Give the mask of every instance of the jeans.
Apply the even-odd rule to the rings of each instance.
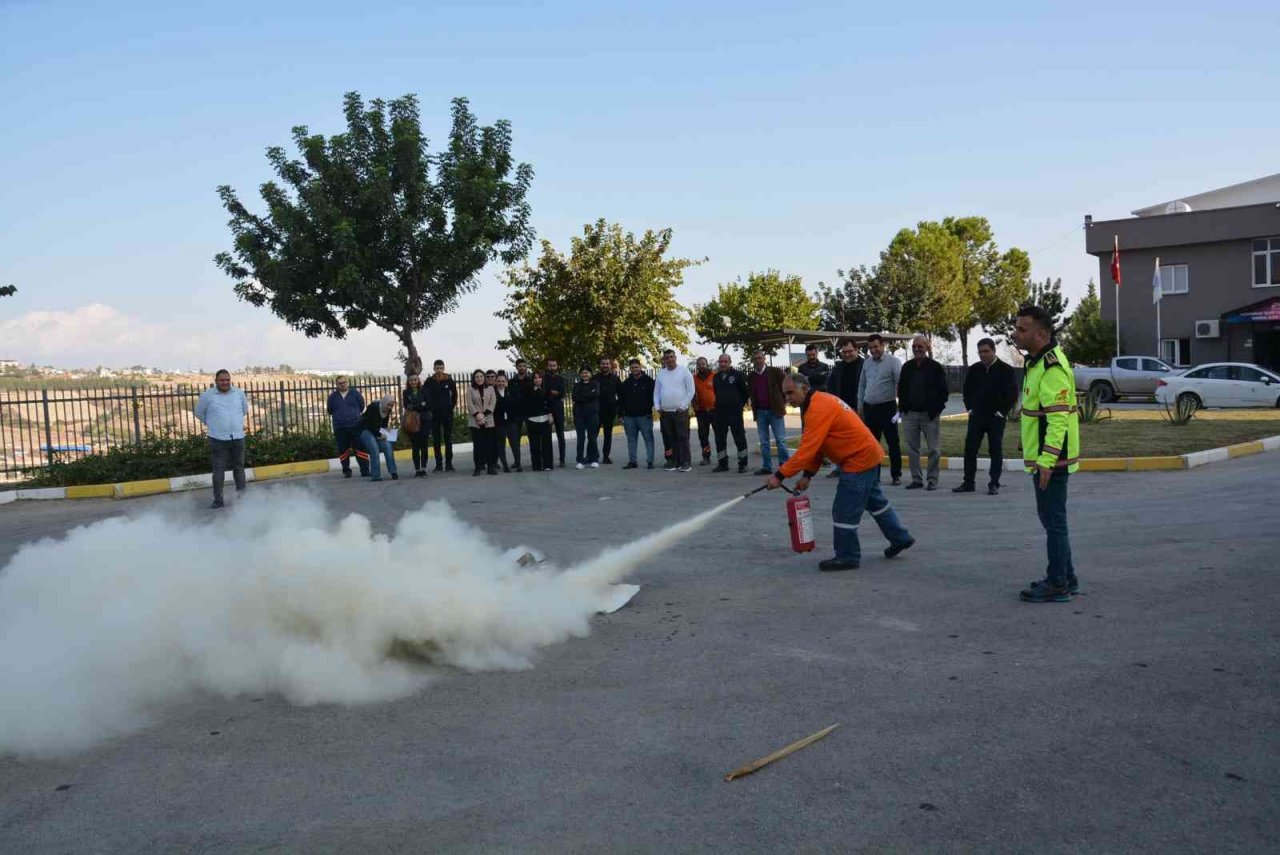
[[[355,455],[361,474],[366,474],[369,468],[368,455],[361,437],[362,428],[358,425],[346,427],[333,427],[339,459],[344,472],[350,472],[350,457]]]
[[[244,466],[245,452],[245,439],[221,440],[209,438],[212,464],[212,481],[214,502],[223,502],[223,491],[226,469],[230,468],[233,474],[233,478],[237,492],[243,491],[246,486],[246,478]]]
[[[964,483],[971,486],[975,484],[977,465],[977,454],[985,437],[987,442],[990,461],[989,484],[998,486],[1003,468],[1003,453],[1002,449],[1005,420],[993,414],[981,415],[975,413],[969,417],[965,443],[964,462]]]
[[[388,473],[397,474],[397,468],[393,450],[389,441],[383,438],[375,437],[369,430],[364,430],[361,435],[364,444],[369,454],[371,474],[374,480],[379,480],[381,476],[379,457],[379,451],[385,456]]]
[[[575,408],[573,413],[577,447],[576,462],[585,465],[599,462],[598,436],[599,426],[599,410],[583,406]]]
[[[834,531],[833,538],[836,559],[856,563],[860,561],[861,553],[857,529],[864,510],[868,511],[892,546],[902,546],[912,539],[910,534],[900,521],[881,489],[879,481],[879,467],[856,473],[841,472],[832,511]]]
[[[718,409],[713,411],[714,421],[714,430],[717,458],[720,464],[727,465],[728,461],[727,441],[728,435],[732,434],[737,453],[737,458],[740,469],[745,469],[748,457],[747,444],[744,425],[743,413],[741,409],[724,410]]]
[[[664,455],[669,467],[681,468],[688,467],[691,461],[689,442],[689,415],[687,409],[673,412],[664,411],[660,412],[660,425],[664,446]]]
[[[925,479],[920,460],[920,439],[922,434],[929,447],[927,462],[927,480],[929,485],[936,486],[939,480],[940,458],[939,439],[940,417],[930,418],[928,412],[916,411],[907,411],[904,416],[902,422],[906,436],[908,459],[913,483],[922,483]]]
[[[652,465],[654,461],[654,444],[653,423],[651,415],[637,416],[623,415],[623,425],[627,441],[629,463],[637,463],[638,438],[643,438],[647,454],[647,464]]]
[[[1038,486],[1039,472],[1031,473],[1039,518],[1046,533],[1046,544],[1048,563],[1047,577],[1051,584],[1060,586],[1065,585],[1068,579],[1075,578],[1069,538],[1066,505],[1067,501],[1069,473],[1064,469],[1055,469],[1046,489],[1042,490]]]
[[[892,421],[897,412],[897,403],[892,401],[875,404],[863,404],[864,421],[877,442],[884,437],[890,462],[891,477],[896,480],[902,476],[902,455],[897,425]]]
[[[784,413],[775,413],[769,409],[755,409],[754,414],[762,459],[762,468],[773,471],[772,457],[769,442],[769,435],[771,428],[776,442],[779,466],[787,461],[791,455],[785,443],[786,431]]]

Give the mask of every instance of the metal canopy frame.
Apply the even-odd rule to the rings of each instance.
[[[850,340],[860,347],[865,345],[867,338],[872,335],[879,335],[888,343],[896,343],[909,342],[914,336],[910,334],[878,333],[871,331],[777,329],[748,333],[735,333],[736,337],[754,347],[763,348],[772,345],[777,346],[786,345],[787,363],[790,364],[791,347],[797,344],[807,345],[812,344],[828,345],[834,350],[840,341]]]

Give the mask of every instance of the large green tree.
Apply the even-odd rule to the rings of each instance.
[[[510,265],[525,257],[534,239],[526,196],[533,170],[511,158],[512,131],[507,121],[479,127],[465,98],[452,101],[452,125],[447,146],[432,154],[421,128],[416,96],[366,103],[354,91],[343,98],[347,131],[327,138],[300,126],[292,130],[299,159],[289,159],[281,146],[267,148],[267,157],[279,179],[260,186],[266,215],[251,213],[228,185],[217,189],[229,214],[235,248],[216,257],[217,265],[236,281],[235,294],[256,306],[265,306],[306,336],[344,338],[348,332],[372,325],[392,333],[403,345],[407,372],[418,373],[422,363],[413,337],[456,306],[460,296],[474,288],[481,269],[495,257]]]
[[[602,219],[583,227],[583,235],[573,238],[567,255],[556,250],[549,241],[542,241],[542,254],[535,265],[523,264],[506,269],[504,277],[509,290],[503,309],[495,314],[508,323],[508,333],[497,346],[537,364],[553,356],[564,366],[594,365],[600,357],[649,356],[654,362],[664,347],[687,348],[690,313],[675,297],[674,292],[683,282],[683,271],[701,261],[667,257],[672,237],[672,230],[646,231],[640,238]]]
[[[963,243],[940,223],[922,221],[915,229],[904,228],[897,233],[880,256],[874,277],[882,287],[895,293],[897,301],[908,310],[902,320],[904,328],[949,337],[971,312],[972,302],[963,280]]]
[[[1012,344],[1017,309],[1024,305],[1036,305],[1046,310],[1050,315],[1055,331],[1061,330],[1066,321],[1065,316],[1069,301],[1061,292],[1061,279],[1046,278],[1043,282],[1031,282],[1016,307],[1010,310],[1004,317],[993,323],[985,324],[991,335]]]
[[[822,329],[864,332],[898,332],[912,328],[918,318],[917,308],[908,293],[890,288],[887,278],[879,276],[878,269],[868,270],[865,265],[836,272],[842,281],[834,287],[821,282],[815,296],[819,303],[819,323]]]
[[[749,272],[745,285],[740,281],[718,285],[717,295],[712,301],[694,306],[694,328],[700,339],[720,345],[722,352],[732,346],[745,350],[755,344],[747,337],[750,333],[784,328],[809,329],[817,323],[819,305],[805,292],[800,275],[782,275],[778,270],[771,269],[764,272]]]
[[[1090,279],[1086,296],[1080,302],[1061,335],[1061,344],[1071,362],[1084,365],[1098,365],[1106,363],[1115,353],[1115,323],[1101,319],[1101,303],[1095,283]]]
[[[1001,253],[995,243],[993,230],[985,217],[945,217],[941,226],[959,241],[961,271],[959,287],[966,310],[947,336],[960,341],[962,361],[968,362],[967,348],[970,331],[979,326],[988,327],[1002,321],[1015,311],[1027,294],[1031,265],[1028,253],[1016,247]]]

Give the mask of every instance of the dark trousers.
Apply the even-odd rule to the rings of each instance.
[[[506,448],[509,444],[512,451],[512,460],[514,467],[518,469],[522,468],[522,463],[520,443],[523,422],[518,420],[508,422],[498,429],[498,458],[505,469],[507,465]]]
[[[899,479],[902,474],[902,454],[897,426],[892,420],[897,411],[897,404],[891,401],[878,404],[864,404],[865,423],[878,442],[883,436],[887,446],[892,479]]]
[[[969,417],[965,443],[964,462],[964,484],[971,485],[975,484],[978,452],[985,437],[987,442],[990,461],[989,484],[999,486],[1003,466],[1003,453],[1002,448],[1005,420],[993,414],[984,415],[974,414]]]
[[[558,405],[552,404],[550,408],[550,413],[552,417],[552,424],[557,439],[560,463],[563,467],[565,459],[565,412],[563,402],[559,402]],[[551,468],[549,464],[546,468]]]
[[[496,466],[497,460],[496,435],[496,428],[491,427],[469,428],[473,447],[473,458],[475,469],[479,470],[487,467]]]
[[[408,434],[411,445],[413,466],[416,471],[425,470],[429,461],[428,443],[430,438],[430,429],[427,424],[425,415],[421,417],[420,429],[416,432]]]
[[[599,462],[598,432],[599,428],[599,411],[593,408],[582,407],[574,409],[574,422],[577,450],[576,463],[587,465]]]
[[[230,468],[233,474],[233,478],[237,492],[243,491],[247,485],[244,465],[245,451],[245,439],[227,440],[209,439],[212,463],[212,484],[214,501],[221,503],[223,499],[223,490],[226,469]]]
[[[447,413],[432,413],[431,432],[434,451],[434,457],[437,464],[442,462],[441,450],[442,438],[445,450],[444,462],[452,466],[453,452],[453,415],[451,411]]]
[[[532,466],[535,472],[553,468],[553,456],[551,440],[551,423],[529,421],[527,425]]]
[[[347,427],[333,427],[339,459],[344,472],[350,472],[350,457],[355,455],[361,474],[367,474],[369,470],[369,456],[361,441],[362,428],[358,425]]]
[[[689,437],[689,417],[687,409],[675,412],[661,411],[660,416],[660,426],[664,448],[664,455],[668,465],[680,468],[691,466],[691,457]]]
[[[1046,489],[1042,490],[1038,487],[1039,473],[1034,471],[1031,475],[1039,519],[1046,533],[1046,546],[1048,562],[1047,577],[1050,583],[1061,586],[1076,576],[1073,565],[1069,538],[1066,505],[1067,501],[1069,473],[1064,469],[1055,469]]]
[[[743,410],[739,409],[724,410],[716,409],[713,414],[717,460],[726,466],[728,461],[727,436],[731,432],[737,452],[737,458],[740,468],[745,467],[748,457],[748,450],[744,424]]]
[[[601,408],[599,421],[602,434],[601,447],[602,459],[607,461],[611,459],[612,438],[617,417],[617,411]]]
[[[711,455],[711,434],[713,422],[713,415],[711,410],[697,410],[695,414],[697,425],[697,431],[703,462],[709,462]]]

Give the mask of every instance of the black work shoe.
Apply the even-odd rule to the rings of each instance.
[[[975,485],[971,483],[963,483],[952,490],[953,493],[970,493],[976,491]]]
[[[773,474],[773,471],[764,467],[761,467],[754,472],[755,475],[763,475],[767,476]]]
[[[729,467],[727,463],[722,461],[715,467],[711,471],[716,473],[725,472],[729,472]]]
[[[1078,578],[1074,576],[1069,576],[1067,580],[1065,587],[1068,592],[1074,595],[1078,593],[1079,587]],[[1033,588],[1044,586],[1049,586],[1048,579],[1042,579],[1031,582],[1028,587]]]
[[[902,552],[912,547],[915,543],[914,538],[912,538],[901,544],[891,545],[884,550],[884,554],[886,558],[893,558]]]
[[[452,463],[446,463],[445,468],[445,472],[454,472],[455,469]]]
[[[928,483],[926,490],[929,491],[935,491],[938,489],[938,485],[935,483]]]
[[[738,466],[738,473],[741,474],[746,473],[748,469],[748,465],[745,461],[741,461]]]
[[[480,468],[476,468],[473,473],[473,477],[477,477],[482,475],[484,471]]]
[[[833,469],[828,472],[826,477],[831,478],[835,478],[840,476],[841,470],[837,469]]]
[[[923,489],[925,486],[923,482],[912,482],[904,488],[908,490]]]
[[[653,462],[649,462],[647,465],[647,469],[652,471],[655,467],[655,466]]]
[[[350,469],[344,469],[343,472],[343,478],[352,478],[352,473]]]
[[[224,507],[224,504],[222,500],[215,500],[210,504],[210,509],[219,509]]]
[[[1056,586],[1046,582],[1042,584],[1036,583],[1020,592],[1020,599],[1025,602],[1036,603],[1066,603],[1071,601],[1071,593],[1066,586]]]
[[[857,569],[861,566],[859,562],[832,558],[824,560],[819,563],[819,570],[823,572],[831,572]]]
[[[893,477],[891,482],[891,486],[901,486],[901,477]]]
[[[704,456],[701,461],[700,465],[705,466],[710,464],[710,457]]]
[[[561,468],[565,468],[566,466],[565,462],[562,458],[559,463],[559,467]]]
[[[628,463],[622,468],[625,470],[633,470],[638,468],[638,463],[633,461]]]
[[[512,471],[516,472],[517,473],[522,473],[523,471],[523,467],[519,465],[515,465],[517,466],[512,467]]]
[[[397,475],[399,474],[394,472],[390,474],[391,480],[398,480],[399,476]]]
[[[434,469],[435,472],[440,472],[444,471],[443,464],[440,462],[436,462]]]
[[[613,461],[607,456],[600,461],[602,465],[612,465]]]
[[[1000,485],[996,484],[989,484],[987,491],[988,495],[998,495],[1000,490]]]

